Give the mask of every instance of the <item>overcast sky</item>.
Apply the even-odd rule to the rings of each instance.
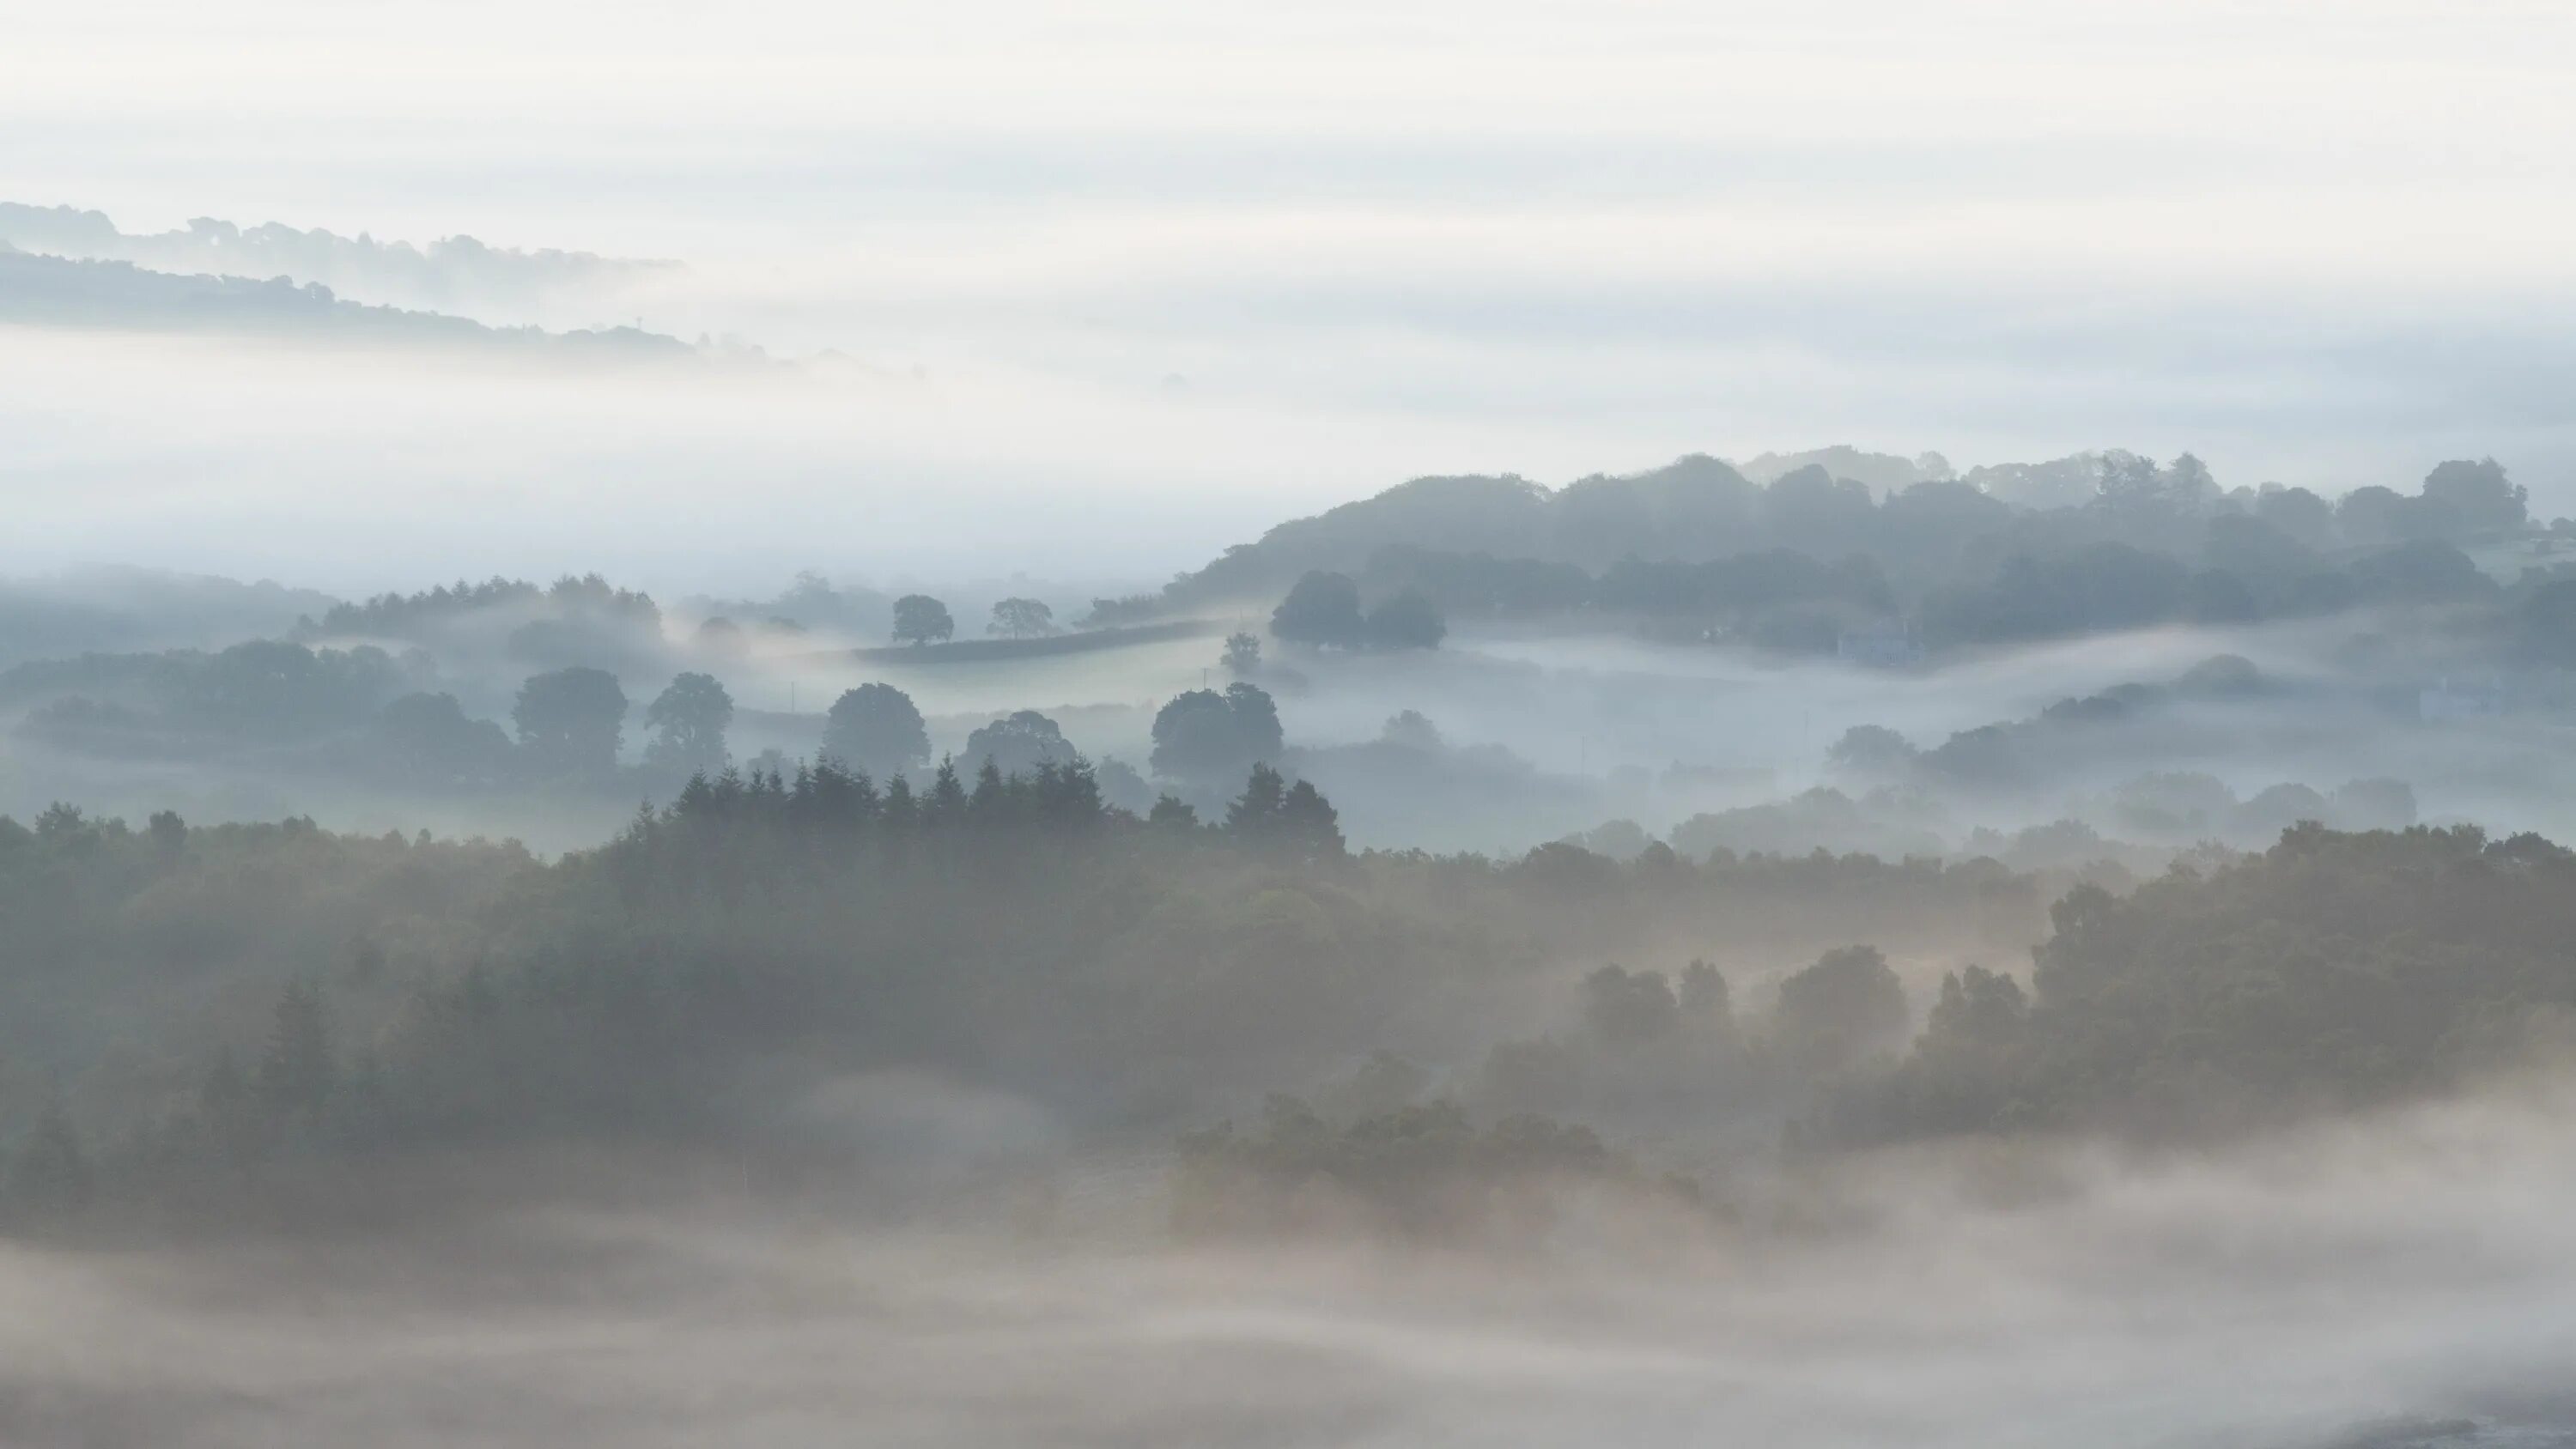
[[[2109,445],[2206,456],[2225,482],[2410,483],[2442,456],[2495,453],[2555,512],[2576,509],[2576,8],[2563,4],[1537,4],[565,4],[92,4],[13,13],[0,52],[0,199],[100,208],[132,232],[206,215],[422,240],[444,235],[684,260],[688,279],[637,304],[656,331],[734,331],[787,355],[828,348],[927,382],[781,400],[271,365],[187,350],[0,331],[0,460],[22,507],[1,567],[75,555],[275,572],[334,587],[503,569],[616,568],[668,586],[767,581],[792,569],[1164,574],[1265,523],[1426,471],[1517,471],[1543,479],[1842,441],[1973,464]]]

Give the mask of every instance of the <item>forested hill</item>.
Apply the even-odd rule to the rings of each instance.
[[[0,246],[74,260],[126,262],[168,273],[266,278],[283,275],[349,296],[393,306],[483,316],[493,306],[514,314],[528,314],[551,300],[606,298],[618,288],[680,271],[678,263],[607,257],[581,251],[497,247],[467,235],[441,238],[422,246],[271,223],[246,226],[215,218],[192,218],[184,228],[154,233],[124,233],[104,212],[0,201]]]
[[[0,323],[114,329],[223,332],[322,344],[430,346],[557,361],[696,363],[701,351],[680,339],[627,327],[553,332],[533,327],[490,327],[466,317],[364,304],[339,298],[328,287],[279,276],[264,280],[203,274],[185,275],[148,270],[126,262],[74,260],[19,251],[0,243]]]
[[[1526,1142],[1533,1118],[1708,1142],[1793,1132],[1813,1149],[1934,1135],[2098,1127],[2160,1135],[2239,1131],[2294,1114],[2421,1095],[2567,1038],[2573,855],[2531,836],[2493,843],[2472,829],[2341,835],[2304,825],[2259,859],[2170,876],[2125,899],[2079,885],[2041,922],[2046,884],[1991,863],[1647,853],[1626,865],[1560,844],[1511,860],[1345,851],[1328,801],[1258,769],[1221,823],[1168,801],[1144,819],[1105,806],[1081,764],[907,790],[832,770],[698,781],[603,849],[546,864],[511,846],[327,835],[306,822],[199,829],[165,813],[138,830],[58,806],[29,829],[0,819],[0,1041],[10,1065],[0,1106],[0,1208],[65,1211],[101,1193],[194,1202],[282,1164],[508,1142],[690,1140],[810,1162],[832,1148],[800,1105],[856,1072],[924,1072],[1037,1101],[1077,1140],[1149,1140],[1244,1112],[1272,1091],[1308,1092],[1333,1122],[1390,1112],[1448,1142],[1471,1117]],[[1304,1130],[1238,1147],[1266,1170],[1306,1158]],[[1409,1148],[1361,1134],[1373,1162]]]
[[[1346,578],[1363,600],[1417,593],[1450,619],[1596,617],[1684,639],[1730,638],[1791,651],[1830,650],[1853,629],[1900,633],[1931,649],[2181,623],[2222,625],[2325,615],[2365,606],[2535,608],[2539,616],[2494,631],[2543,635],[2568,599],[2530,597],[2565,580],[2576,552],[2576,522],[2534,520],[2524,491],[2494,459],[2443,462],[2411,493],[2365,485],[2333,499],[2300,487],[2223,485],[2189,453],[2164,463],[2112,449],[2042,464],[1987,467],[1881,490],[1809,462],[1758,485],[1723,460],[1697,454],[1643,474],[1589,477],[1555,489],[1513,475],[1422,477],[1312,517],[1284,522],[1151,595],[1095,603],[1097,622],[1129,622],[1224,604],[1270,604],[1315,575]]]

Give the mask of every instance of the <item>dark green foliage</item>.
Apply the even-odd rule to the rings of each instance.
[[[410,595],[388,593],[358,604],[336,604],[301,632],[320,637],[423,639],[456,620],[485,611],[507,610],[559,618],[588,617],[643,630],[659,628],[660,611],[648,594],[615,588],[597,574],[559,577],[550,587],[496,577],[479,585],[463,581]]]
[[[1021,639],[1040,637],[1055,631],[1052,609],[1041,601],[1028,598],[1007,598],[994,603],[986,633],[1006,638]]]
[[[1300,578],[1271,615],[1270,632],[1279,640],[1316,647],[1356,648],[1368,640],[1368,629],[1356,583],[1346,574],[1311,570]]]
[[[1226,833],[1249,847],[1279,858],[1310,862],[1338,859],[1346,853],[1335,810],[1308,781],[1286,782],[1279,772],[1265,764],[1255,764],[1249,773],[1245,790],[1230,806],[1225,824]]]
[[[1574,851],[1584,868],[1341,852],[1328,803],[1305,782],[1252,781],[1229,829],[1200,830],[1176,804],[1149,823],[1108,808],[1080,761],[883,788],[834,764],[700,776],[605,847],[548,864],[512,847],[334,836],[305,823],[136,830],[62,806],[28,828],[0,821],[0,1058],[59,1070],[69,1111],[103,1130],[83,1154],[101,1195],[187,1201],[215,1184],[419,1148],[559,1138],[756,1141],[803,1082],[905,1067],[1044,1098],[1069,1124],[1189,1122],[1207,1100],[1269,1083],[1318,1081],[1387,1040],[1426,1041],[1469,1063],[1487,1048],[1474,1004],[1597,944],[1715,936],[1749,951],[1813,951],[1812,903],[1831,895],[1835,927],[1983,940],[2000,872],[1823,860],[1619,864]],[[1724,1034],[1723,982],[1698,971],[1683,976],[1682,1016],[1665,1038],[1698,1052]],[[42,1141],[33,1098],[0,1104],[0,1152]],[[120,1038],[168,1043],[148,1062],[112,1048]]]
[[[1371,646],[1383,649],[1436,649],[1446,634],[1446,625],[1436,607],[1418,590],[1408,588],[1381,602],[1368,612],[1365,624],[1365,639]]]
[[[2424,480],[2420,494],[2425,501],[2446,508],[2462,529],[2473,532],[2516,528],[2527,521],[2527,488],[2509,483],[2504,469],[2492,458],[2475,461],[2456,460],[2439,463]]]
[[[954,621],[947,607],[939,600],[922,594],[910,594],[897,599],[893,607],[892,639],[897,643],[917,645],[949,639],[954,633]]]
[[[1662,972],[1631,973],[1614,964],[1596,969],[1583,980],[1585,1020],[1590,1029],[1603,1040],[1620,1046],[1654,1041],[1674,1031],[1681,1018],[1680,1004]]]
[[[966,742],[962,762],[974,769],[996,768],[1002,775],[1031,774],[1044,764],[1070,765],[1078,756],[1055,722],[1037,711],[1020,710],[971,732]]]
[[[2206,465],[2187,453],[2166,464],[2114,449],[2029,468],[1981,469],[1968,480],[1920,480],[1877,502],[1867,487],[1809,464],[1758,488],[1715,459],[1691,458],[1634,478],[1587,478],[1553,492],[1518,478],[1427,478],[1271,531],[1166,588],[1165,610],[1286,594],[1273,623],[1280,637],[1321,647],[1358,647],[1373,636],[1361,599],[1417,590],[1442,614],[1528,617],[1594,611],[1617,614],[1664,638],[1728,638],[1789,651],[1832,651],[1842,631],[1895,618],[1913,621],[1933,646],[1965,647],[2190,621],[2221,624],[2330,612],[2366,602],[2476,602],[2482,593],[2447,555],[2426,551],[2374,564],[2369,551],[2497,537],[2528,524],[2525,496],[2493,462],[2441,464],[2414,497],[2367,486],[2334,506],[2304,489],[2221,490]],[[2040,472],[2072,480],[2072,489],[2019,487]]]
[[[648,766],[681,773],[698,773],[723,769],[727,756],[724,734],[734,715],[734,703],[722,684],[708,674],[689,672],[678,675],[647,709],[644,724],[655,733],[645,749]]]
[[[1240,675],[1248,675],[1258,671],[1261,661],[1261,648],[1259,638],[1248,632],[1238,631],[1228,635],[1225,641],[1221,662],[1228,671]]]
[[[548,775],[573,778],[604,775],[616,767],[627,700],[614,675],[595,668],[571,667],[533,676],[522,685],[512,712],[520,743],[535,768]]]
[[[252,641],[206,655],[193,650],[154,655],[88,655],[76,659],[23,664],[0,674],[0,704],[43,702],[26,727],[49,742],[99,750],[143,750],[167,754],[219,746],[264,746],[311,739],[359,724],[402,690],[402,674],[385,651],[368,645],[344,651],[274,641]]]
[[[386,778],[426,785],[486,784],[507,775],[514,766],[510,739],[495,722],[468,718],[453,694],[413,693],[388,703],[368,728],[373,766]]]
[[[1856,946],[1828,952],[1814,963],[1782,981],[1772,1024],[1785,1049],[1807,1070],[1823,1072],[1848,1068],[1871,1052],[1900,1044],[1908,1024],[1908,1007],[1902,985],[1877,948]]]
[[[909,695],[889,684],[870,682],[845,692],[829,708],[820,747],[821,756],[848,769],[888,780],[929,762],[930,750],[925,722]]]
[[[1732,1029],[1734,1022],[1730,990],[1723,973],[1705,960],[1693,959],[1681,973],[1677,1004],[1680,1017],[1685,1021],[1723,1032]]]
[[[1205,690],[1185,692],[1159,710],[1152,726],[1153,749],[1149,760],[1156,774],[1169,778],[1202,782],[1231,780],[1259,762],[1277,759],[1285,745],[1274,701],[1266,691],[1239,681],[1221,693]]]
[[[2005,978],[1971,970],[1949,982],[1914,1053],[1886,1079],[1850,1090],[1838,1107],[1837,1130],[1861,1138],[2044,1125],[2106,1125],[2161,1133],[2223,1128],[2428,1089],[2464,1072],[2507,1062],[2521,1024],[2576,1007],[2576,970],[2565,944],[2576,937],[2576,855],[2530,835],[2493,842],[2471,827],[2344,835],[2301,824],[2264,855],[2207,877],[2178,871],[2124,898],[2080,885],[2052,910],[2057,934],[2038,951],[2031,1000]]]

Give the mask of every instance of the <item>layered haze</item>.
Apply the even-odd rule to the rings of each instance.
[[[96,0],[0,20],[0,1441],[10,1445],[1683,1445],[2169,1449],[2573,1449],[2576,1327],[2576,299],[2576,7],[2508,0],[1713,3],[889,4]]]
[[[506,493],[517,540],[668,587],[748,586],[804,565],[882,571],[977,544],[1012,568],[1162,576],[1265,522],[1417,471],[1515,471],[1550,480],[1707,449],[1737,456],[1836,438],[1980,463],[2117,443],[2159,455],[2194,447],[2225,477],[2334,487],[2410,481],[2439,458],[2493,453],[2518,468],[2544,517],[2569,506],[2570,244],[2569,16],[2544,5],[2177,6],[1837,5],[1789,19],[1739,8],[1336,6],[1260,18],[1153,5],[889,11],[760,4],[711,21],[687,7],[451,6],[431,25],[327,7],[253,3],[208,9],[105,5],[22,16],[1,66],[7,198],[101,208],[129,233],[178,228],[190,217],[678,261],[615,300],[485,301],[485,320],[736,336],[781,356],[844,353],[866,377],[925,378],[921,387],[759,399],[346,370],[119,354],[8,331],[8,462],[91,512],[23,522],[11,547],[153,562],[100,537],[106,514],[185,531],[193,567],[256,571],[295,545],[318,572],[370,545],[347,494],[457,509]],[[174,518],[118,481],[151,460],[254,491],[242,516]],[[419,582],[501,566],[468,536],[410,532]],[[635,517],[696,532],[692,502],[719,494],[729,513],[716,556],[675,557]]]

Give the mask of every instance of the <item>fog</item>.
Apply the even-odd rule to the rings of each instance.
[[[1686,1445],[2408,1449],[2576,1445],[2576,1140],[2576,141],[2576,12],[2535,2],[1741,4],[855,5],[479,0],[402,12],[290,0],[98,0],[0,29],[0,1443],[36,1445]]]
[[[855,1226],[847,1204],[758,1209],[703,1185],[693,1201],[647,1213],[590,1207],[417,1226],[391,1238],[253,1236],[209,1248],[106,1251],[20,1243],[0,1267],[9,1337],[0,1419],[17,1443],[810,1444],[847,1436],[904,1444],[1192,1442],[1211,1445],[1771,1442],[1828,1445],[2382,1446],[2561,1443],[2573,1333],[2562,1088],[2445,1104],[2277,1140],[2260,1153],[2146,1162],[2035,1144],[2012,1156],[1913,1156],[1853,1165],[1837,1187],[1862,1205],[1826,1221],[1800,1221],[1801,1182],[1736,1227],[1696,1229],[1610,1202],[1542,1245],[1426,1255],[1367,1246],[1157,1247],[1135,1183],[1063,1184],[1059,1220],[985,1226]]]
[[[522,566],[493,549],[519,540],[664,590],[748,586],[804,566],[1162,576],[1273,520],[1421,471],[1516,471],[1551,482],[1704,449],[1735,457],[1838,440],[1994,463],[2117,443],[2163,456],[2191,447],[2231,480],[2404,485],[2441,458],[2493,454],[2515,465],[2545,517],[2576,506],[2567,418],[2569,272],[2567,17],[2552,5],[2371,3],[2321,28],[2294,7],[1842,4],[1794,21],[1748,9],[1328,7],[1256,20],[1139,3],[1067,16],[1010,3],[942,16],[767,3],[712,27],[682,8],[566,4],[450,7],[433,27],[258,0],[179,12],[151,4],[57,7],[21,18],[0,73],[7,201],[101,209],[129,235],[208,217],[430,247],[443,238],[672,262],[606,294],[426,293],[313,274],[353,297],[561,328],[621,323],[684,340],[733,337],[786,359],[838,352],[865,376],[929,379],[923,389],[782,403],[641,388],[527,395],[522,380],[451,386],[397,366],[273,374],[221,347],[165,368],[0,330],[11,475],[71,514],[12,534],[17,551],[259,574],[300,558],[319,587],[383,538],[349,488],[446,519],[508,501],[513,538],[408,526],[399,567],[413,583]],[[170,517],[103,483],[153,461],[258,496],[236,515]],[[719,488],[727,527],[710,532],[690,495]],[[817,558],[816,526],[847,541]]]

